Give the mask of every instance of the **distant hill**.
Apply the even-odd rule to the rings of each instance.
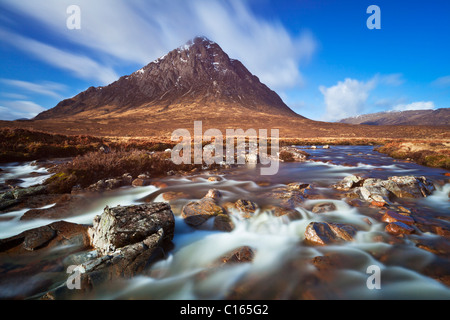
[[[450,125],[450,108],[441,108],[443,109],[431,110],[421,110],[399,111],[382,112],[378,113],[368,114],[347,118],[340,121],[340,123],[353,124],[380,125],[418,125],[435,126]]]

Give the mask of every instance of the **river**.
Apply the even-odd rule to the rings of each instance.
[[[441,274],[449,276],[448,262],[440,265],[441,257],[416,245],[422,241],[434,240],[441,237],[429,232],[416,233],[398,241],[384,231],[385,224],[376,219],[379,209],[363,205],[358,207],[349,205],[331,186],[351,174],[385,179],[391,176],[413,175],[426,177],[435,183],[437,189],[430,197],[404,200],[401,205],[418,210],[424,210],[448,227],[450,219],[449,184],[445,176],[446,170],[429,168],[405,161],[398,161],[374,151],[372,146],[333,146],[329,149],[300,147],[311,154],[312,161],[300,163],[282,163],[276,176],[260,176],[258,168],[249,166],[211,173],[205,172],[182,176],[171,176],[157,180],[166,185],[163,189],[152,185],[138,188],[126,187],[101,194],[86,208],[64,221],[91,225],[94,217],[102,213],[104,206],[129,205],[152,201],[164,201],[163,192],[182,192],[182,197],[170,202],[176,220],[173,247],[164,260],[159,261],[143,274],[129,280],[118,280],[104,284],[88,295],[74,293],[74,298],[102,299],[270,299],[450,299],[450,289],[430,276],[430,268],[446,268]],[[220,190],[225,202],[244,198],[260,205],[254,217],[245,220],[233,214],[235,229],[230,232],[192,229],[180,218],[181,208],[189,201],[200,199],[212,188]],[[22,275],[0,284],[0,298],[31,298],[39,296],[32,288],[42,286],[44,278],[49,289],[65,285],[65,265],[58,268]],[[291,220],[273,216],[266,208],[272,203],[264,194],[294,181],[312,185],[311,196],[296,208],[302,218]],[[355,225],[359,230],[353,241],[320,247],[304,244],[306,226],[314,220]],[[28,163],[1,165],[0,184],[7,179],[21,178],[23,187],[42,182],[47,176],[44,168]],[[20,221],[20,217],[29,209],[25,208],[0,215],[0,240],[30,229],[49,224],[51,220]],[[253,255],[251,261],[231,264],[218,263],[223,255],[243,247],[251,248]],[[375,290],[367,285],[372,265],[380,270],[380,288]],[[340,261],[337,267],[330,268],[312,263],[318,257],[334,257]],[[320,203],[334,203],[334,210],[318,214],[311,211],[313,206]],[[69,248],[59,248],[44,259],[60,259],[73,253]],[[0,273],[6,274],[13,270],[14,261],[0,262]],[[34,256],[29,262],[16,262],[23,267],[43,258]],[[211,175],[220,177],[219,181],[208,181]],[[40,172],[30,177],[30,172]]]

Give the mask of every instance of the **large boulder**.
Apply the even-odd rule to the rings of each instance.
[[[426,197],[432,194],[435,188],[432,182],[425,177],[403,176],[394,176],[387,179],[363,178],[353,175],[345,178],[333,187],[339,190],[350,191],[347,195],[354,197],[358,197],[363,200],[376,203],[377,205],[388,204],[396,198],[415,198]]]
[[[163,236],[163,240],[172,240],[174,232],[175,220],[170,207],[167,203],[150,203],[146,204],[124,207],[120,206],[113,208],[106,207],[102,215],[94,218],[93,226],[89,231],[92,246],[104,255],[113,253],[117,250],[143,241],[162,230]]]

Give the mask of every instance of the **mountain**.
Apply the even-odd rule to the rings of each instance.
[[[383,112],[370,114],[362,115],[341,120],[340,123],[353,124],[382,125],[422,125],[433,126],[450,125],[450,108],[441,108],[443,109],[431,110],[420,110],[398,111]]]
[[[133,118],[146,117],[156,114],[186,115],[190,114],[219,116],[232,113],[245,115],[251,112],[296,117],[300,117],[288,107],[276,93],[260,82],[258,78],[250,73],[240,61],[232,59],[224,52],[218,44],[203,37],[197,37],[186,44],[172,51],[130,75],[122,77],[115,82],[105,87],[92,87],[72,98],[60,102],[57,106],[38,115],[34,120],[59,119],[103,119],[123,117]]]

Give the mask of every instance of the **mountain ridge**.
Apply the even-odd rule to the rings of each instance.
[[[434,110],[417,110],[395,111],[390,111],[367,114],[346,118],[339,121],[339,123],[352,124],[377,125],[420,125],[435,126],[450,125],[450,108],[442,108]]]

